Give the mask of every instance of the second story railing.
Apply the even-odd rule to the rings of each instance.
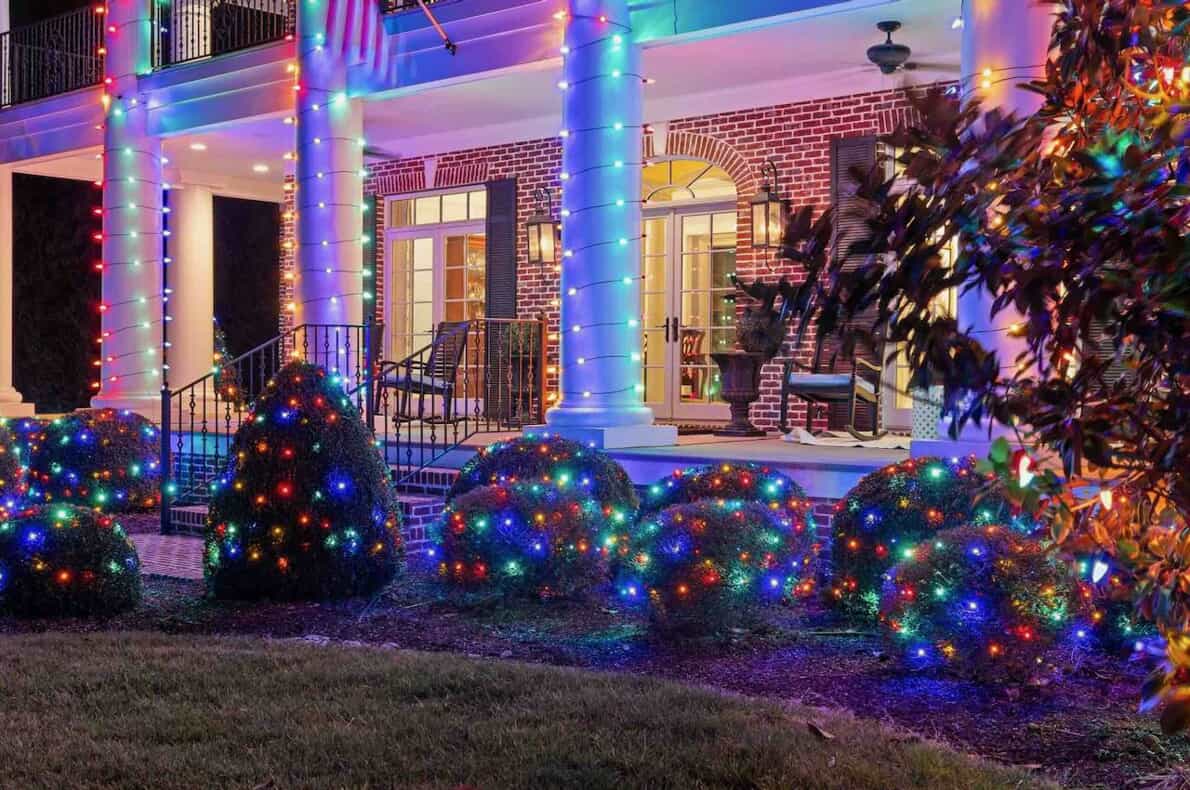
[[[103,16],[89,6],[0,34],[0,106],[8,106],[36,100],[99,84],[103,78],[103,57],[100,53],[104,45]]]
[[[382,0],[383,13],[395,13],[413,10],[420,7],[418,0]],[[424,0],[426,6],[432,6],[446,0]]]
[[[294,34],[296,18],[295,0],[156,0],[153,7],[156,35],[154,63],[158,69],[233,52],[289,38]]]

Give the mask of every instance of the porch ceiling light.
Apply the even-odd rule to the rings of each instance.
[[[751,201],[752,231],[752,246],[756,249],[774,249],[780,246],[787,214],[787,202],[779,198],[779,175],[775,164],[771,159],[766,161],[760,170],[767,180]]]
[[[526,227],[528,239],[528,263],[540,265],[556,264],[558,260],[558,246],[557,242],[558,224],[552,214],[552,200],[549,191],[539,187],[534,193],[537,201],[536,213],[527,220]]]

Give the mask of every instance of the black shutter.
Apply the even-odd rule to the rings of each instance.
[[[832,254],[836,261],[842,261],[844,269],[853,269],[862,266],[866,260],[865,254],[849,254],[852,245],[866,238],[868,231],[865,224],[866,206],[856,195],[857,187],[856,172],[867,173],[876,165],[878,157],[878,142],[875,136],[835,138],[831,142],[831,197],[834,219]],[[821,365],[831,366],[835,372],[850,372],[854,364],[848,354],[841,353],[840,344],[849,331],[845,326],[840,336],[825,339],[821,351]],[[828,426],[832,430],[843,428],[851,421],[849,404],[831,404],[828,413]],[[857,342],[853,354],[883,367],[883,348],[871,348],[868,344]],[[875,416],[870,405],[860,402],[857,407],[856,427],[874,424]],[[871,319],[862,314],[855,317],[852,324],[858,326],[866,322],[870,329]]]
[[[489,182],[486,186],[487,196],[486,249],[486,316],[494,318],[515,318],[517,314],[517,198],[516,179],[506,179]]]

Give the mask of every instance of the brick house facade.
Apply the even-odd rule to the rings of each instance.
[[[909,119],[912,109],[904,88],[819,99],[657,122],[646,130],[643,156],[700,159],[722,167],[735,179],[737,190],[737,271],[745,280],[760,277],[772,281],[784,276],[797,283],[804,275],[790,262],[768,260],[767,253],[752,248],[749,202],[761,185],[760,167],[771,158],[781,174],[780,194],[795,206],[826,206],[831,198],[831,139],[887,134]],[[551,324],[549,363],[553,371],[557,359],[558,271],[551,267],[529,266],[523,226],[535,209],[534,192],[541,187],[558,194],[561,147],[557,139],[540,139],[370,164],[365,190],[369,194],[384,196],[478,184],[504,178],[518,179],[517,309],[521,318],[533,318],[544,312]],[[282,226],[282,329],[291,325],[293,250],[293,192],[287,187]],[[753,421],[761,428],[777,427],[781,371],[783,357],[767,365],[762,381],[760,399],[752,409]],[[383,320],[385,294],[383,266],[377,266],[376,303],[378,320]],[[384,201],[379,201],[374,239],[382,239],[385,226]],[[797,424],[805,419],[804,404],[797,400],[791,404],[790,422]],[[792,351],[799,360],[808,360],[813,348],[803,347]],[[556,390],[556,376],[550,376],[549,391]]]

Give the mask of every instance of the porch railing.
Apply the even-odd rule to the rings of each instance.
[[[344,325],[303,324],[226,363],[201,378],[178,389],[162,391],[161,468],[167,472],[162,494],[162,531],[170,531],[172,506],[203,504],[209,499],[210,483],[225,470],[234,435],[273,376],[292,359],[302,359],[344,376],[344,389],[352,393],[361,412],[366,412],[372,379],[366,372],[375,369],[375,341],[379,336],[376,324]]]
[[[433,341],[402,360],[379,363],[371,401],[371,422],[399,485],[410,482],[421,470],[435,465],[476,435],[520,431],[523,427],[544,422],[546,374],[546,319],[510,319],[486,318],[469,321],[463,331],[461,352],[456,354],[454,348],[461,338],[440,330]]]
[[[158,69],[237,51],[285,39],[293,35],[296,22],[295,0],[160,0],[153,5],[155,31],[154,64]]]
[[[420,7],[418,0],[383,0],[383,13],[395,13],[414,10]],[[446,0],[425,0],[425,5],[431,6],[441,2],[446,2]]]
[[[103,57],[100,53],[104,45],[103,29],[104,17],[89,6],[0,34],[0,106],[8,106],[36,100],[100,84],[103,78]]]

